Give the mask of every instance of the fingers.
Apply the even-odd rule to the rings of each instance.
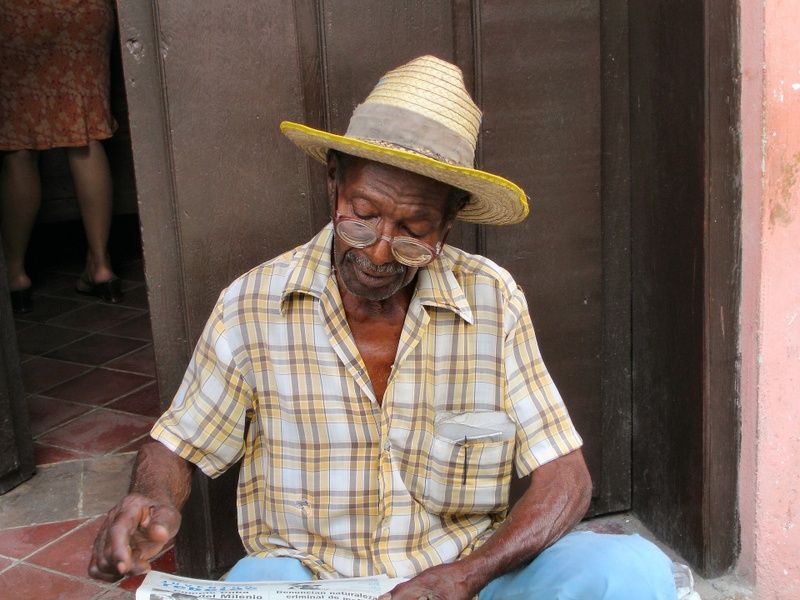
[[[93,544],[93,551],[88,570],[89,575],[94,578],[109,582],[115,581],[121,577],[121,573],[105,553],[106,541],[109,525],[113,518],[112,512],[108,514]]]
[[[152,507],[149,512],[150,516],[149,522],[145,526],[147,529],[149,539],[154,542],[159,542],[165,544],[177,535],[181,521],[181,514],[172,507],[160,505]]]
[[[121,575],[129,573],[141,553],[141,546],[150,540],[146,533],[147,527],[150,523],[152,505],[147,499],[141,498],[126,502],[127,497],[107,530],[106,541],[103,551],[108,563]],[[133,557],[135,551],[137,556]]]
[[[127,497],[116,507],[110,511],[94,543],[92,558],[89,567],[89,576],[106,581],[115,581],[124,575],[145,573],[150,570],[149,560],[158,554],[163,548],[176,534],[180,525],[180,513],[172,507],[156,505],[147,498],[133,494]]]

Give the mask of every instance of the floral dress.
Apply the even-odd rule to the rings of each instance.
[[[84,146],[91,140],[105,139],[113,134],[117,124],[110,112],[109,93],[109,56],[115,16],[109,0],[0,0],[0,150],[38,149]]]

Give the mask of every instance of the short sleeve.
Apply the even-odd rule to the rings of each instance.
[[[165,445],[181,457],[195,464],[208,476],[217,477],[242,457],[244,446],[245,425],[248,411],[252,401],[252,391],[235,362],[225,329],[223,301],[222,295],[199,339],[180,387],[167,411],[158,419],[151,431],[151,436]]]
[[[506,375],[508,411],[517,424],[517,449],[515,462],[518,474],[522,477],[542,465],[581,447],[583,442],[574,427],[564,403],[541,357],[524,295],[521,289],[517,288],[506,308],[504,319],[505,328],[504,363]]]

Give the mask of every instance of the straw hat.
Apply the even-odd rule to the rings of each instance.
[[[505,178],[474,168],[474,155],[482,114],[466,91],[461,71],[456,66],[432,56],[422,56],[385,74],[364,102],[357,106],[351,118],[347,132],[342,136],[287,121],[281,122],[281,131],[293,142],[312,157],[325,163],[329,149],[387,164],[441,181],[469,192],[471,198],[456,217],[467,222],[500,225],[518,223],[528,215],[528,198],[520,187]]]

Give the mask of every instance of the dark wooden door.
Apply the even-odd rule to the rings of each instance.
[[[474,97],[485,111],[478,164],[520,183],[532,197],[531,216],[524,224],[507,228],[460,226],[450,242],[489,256],[510,270],[526,292],[544,356],[580,431],[595,485],[593,514],[628,508],[630,501],[630,289],[628,243],[626,25],[625,3],[617,0],[512,1],[426,0],[399,2],[359,0],[240,3],[236,0],[172,0],[149,3],[119,3],[120,26],[155,347],[163,403],[167,403],[176,389],[194,343],[221,288],[241,272],[311,237],[328,219],[321,166],[312,163],[279,134],[278,123],[285,118],[343,133],[352,110],[385,71],[422,54],[431,53],[460,65]],[[223,519],[216,507],[233,505],[232,480],[220,486],[197,480],[179,550],[184,573],[217,573],[240,551],[232,536],[232,510]]]

